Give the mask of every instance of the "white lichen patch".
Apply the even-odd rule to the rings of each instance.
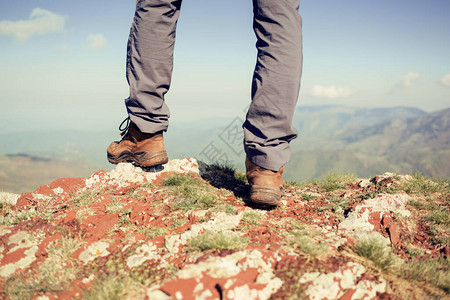
[[[247,299],[267,299],[281,287],[283,283],[282,280],[276,277],[273,272],[273,265],[278,260],[269,254],[264,255],[260,250],[247,250],[243,251],[239,251],[224,257],[211,257],[206,260],[199,263],[187,265],[177,273],[177,278],[184,279],[194,278],[200,281],[204,274],[212,278],[229,278],[224,285],[226,298],[229,299],[244,299],[243,296]],[[237,275],[249,269],[256,269],[258,273],[257,277],[254,283],[263,285],[264,287],[260,289],[252,289],[246,283],[242,283],[242,280],[236,280]]]
[[[379,212],[381,217],[386,213],[393,212],[399,212],[405,215],[409,213],[405,208],[410,196],[403,194],[396,194],[394,195],[387,194],[371,199],[366,200],[355,206],[355,210],[350,213],[347,218],[338,225],[339,229],[344,229],[354,231],[371,231],[375,229],[374,225],[369,222],[372,213]]]
[[[82,279],[82,283],[85,284],[86,284],[93,281],[95,277],[95,275],[93,274],[89,275],[91,276]]]
[[[12,205],[16,205],[17,201],[20,196],[21,195],[5,192],[0,192],[0,203],[7,203]]]
[[[51,190],[54,192],[57,196],[57,194],[61,194],[64,193],[64,189],[61,187],[57,187]]]
[[[100,174],[93,174],[93,175],[86,179],[85,182],[85,188],[88,189],[101,182],[102,182],[102,178],[98,175]]]
[[[25,231],[18,231],[18,232],[10,236],[7,241],[7,244],[9,248],[8,254],[14,252],[19,249],[26,248],[28,248],[33,246],[36,244],[31,240],[36,240],[33,236],[29,234]]]
[[[34,200],[41,201],[51,201],[53,198],[51,196],[37,193],[32,193],[32,195],[34,199]]]
[[[0,276],[5,277],[9,276],[17,270],[19,269],[23,269],[27,267],[36,260],[36,252],[38,251],[38,247],[35,245],[25,250],[24,253],[25,257],[23,257],[16,262],[12,263],[6,264],[0,267]]]
[[[0,237],[1,237],[10,233],[11,233],[11,230],[7,228],[0,228]]]
[[[173,298],[162,291],[161,292],[160,287],[158,284],[147,289],[147,295],[148,299],[157,300],[166,300],[173,299]]]
[[[127,265],[130,269],[141,265],[146,261],[152,259],[159,259],[158,251],[156,245],[152,244],[153,243],[149,243],[147,244],[141,245],[141,246],[137,248],[135,252],[136,254],[129,257],[128,257],[127,261]]]
[[[151,182],[157,178],[162,172],[173,172],[182,174],[185,173],[193,173],[198,174],[200,173],[197,161],[192,158],[185,158],[183,159],[177,159],[171,160],[166,164],[161,166],[155,167],[150,170],[145,170],[130,163],[119,163],[114,170],[106,174],[106,181],[110,184],[118,184],[119,187],[127,186],[131,183],[143,183],[146,181]]]
[[[386,280],[382,279],[377,282],[367,280],[363,280],[359,281],[355,288],[356,290],[352,297],[352,299],[358,300],[361,299],[375,299],[376,297],[377,292],[382,293],[386,291],[386,287],[387,285]]]
[[[235,287],[235,288],[227,291],[226,294],[226,299],[233,299],[258,300],[262,300],[269,299],[272,294],[277,290],[273,291],[272,291],[265,288],[261,290],[255,289],[251,289],[247,284],[243,284],[245,285]]]
[[[361,281],[357,284],[359,277],[367,270],[361,265],[354,262],[350,262],[340,268],[335,272],[325,274],[318,272],[306,273],[299,279],[299,283],[307,284],[307,288],[305,292],[309,299],[339,299],[349,289],[356,289],[352,299],[362,299],[361,295],[367,298],[364,299],[371,299],[376,296],[377,292],[383,293],[387,287],[384,278],[377,281],[371,281],[367,280]]]
[[[81,253],[80,252],[79,259],[85,263],[86,263],[95,259],[99,257],[103,257],[108,255],[110,252],[106,249],[109,247],[109,243],[100,241],[99,241],[92,244],[86,249],[82,252]]]

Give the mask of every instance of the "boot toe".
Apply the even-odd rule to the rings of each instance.
[[[261,205],[276,206],[280,204],[283,192],[282,191],[282,187],[274,187],[260,186],[252,185],[250,191],[250,199],[253,203]]]

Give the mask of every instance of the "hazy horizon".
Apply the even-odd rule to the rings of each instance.
[[[79,123],[61,123],[60,127],[53,126],[55,120],[51,119],[42,120],[31,128],[28,123],[21,124],[23,122],[15,120],[13,118],[8,121],[4,119],[0,120],[0,125],[3,125],[3,129],[2,133],[12,133],[16,132],[20,133],[31,132],[50,132],[71,131],[88,132],[86,131],[101,132],[110,132],[118,135],[119,133],[118,126],[120,122],[114,122],[99,124],[100,126],[93,128],[88,124],[84,124],[81,120]],[[175,116],[172,116],[169,121],[169,129],[167,134],[170,134],[170,131],[174,129],[179,130],[195,128],[207,124],[209,128],[221,128],[226,126],[236,118],[245,119],[245,114],[243,110],[237,110],[235,115],[216,116],[210,117],[207,116],[193,120],[180,119]],[[357,106],[333,104],[315,105],[303,105],[299,104],[296,108],[298,110],[314,108],[335,107],[339,107],[351,109],[383,109],[406,108],[417,109],[427,113],[431,113],[450,108],[450,105],[436,110],[425,110],[421,108],[412,106],[365,106]],[[126,117],[125,111],[120,120]]]

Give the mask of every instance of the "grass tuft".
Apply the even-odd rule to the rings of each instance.
[[[242,223],[250,225],[259,225],[261,224],[260,220],[262,217],[263,216],[259,213],[254,211],[249,211],[244,213],[241,221]]]
[[[356,177],[352,174],[338,174],[331,172],[319,178],[311,181],[308,183],[316,185],[323,188],[326,192],[328,192],[343,188],[350,182],[355,180]]]
[[[201,179],[186,175],[175,174],[166,178],[163,182],[164,185],[172,189],[177,198],[173,204],[171,209],[186,211],[197,209],[207,209],[216,206],[218,202],[217,192],[210,186],[202,182]]]
[[[96,280],[92,289],[84,294],[83,297],[84,299],[107,300],[111,300],[132,299],[141,298],[145,292],[141,284],[135,281],[131,277],[119,278],[111,275],[106,277]]]
[[[428,177],[418,172],[412,175],[410,179],[403,179],[401,183],[400,188],[404,190],[407,194],[417,194],[421,195],[428,196],[433,193],[439,192],[443,193],[449,191],[450,183],[448,180],[444,180],[440,179],[434,180],[429,179]]]
[[[376,267],[383,271],[387,271],[391,269],[394,265],[395,261],[395,257],[390,248],[386,246],[381,238],[369,236],[370,237],[363,237],[358,239],[355,246],[353,247],[353,251],[360,256],[372,261],[375,266]]]
[[[303,253],[316,257],[323,255],[327,253],[329,249],[326,245],[320,244],[316,244],[316,242],[310,237],[310,233],[302,230],[294,230],[290,232],[291,238],[290,237],[291,244],[298,246]],[[304,228],[302,224],[297,224],[296,223],[297,227]]]
[[[399,275],[406,279],[413,280],[421,282],[424,281],[439,288],[443,290],[448,294],[450,293],[450,277],[449,275],[450,263],[448,259],[441,258],[439,259],[429,259],[421,261],[416,260],[406,263],[402,264],[398,269]]]
[[[115,198],[113,199],[112,199],[110,203],[106,205],[106,213],[110,214],[117,213],[121,211],[124,205],[119,199]]]
[[[227,204],[223,204],[215,207],[215,210],[218,211],[223,211],[227,214],[232,215],[236,215],[238,212],[237,208],[231,205]]]
[[[236,171],[236,169],[232,162],[227,161],[221,162],[217,161],[213,163],[212,162],[211,167],[218,169],[225,173],[230,175],[234,175]]]
[[[30,220],[35,217],[38,216],[38,212],[33,208],[32,208],[28,210],[18,211],[10,210],[9,207],[4,206],[2,209],[2,216],[0,216],[0,225],[4,226],[8,226],[15,225],[23,221]]]
[[[60,292],[66,290],[70,284],[76,277],[78,271],[76,267],[77,260],[71,256],[81,246],[85,243],[78,238],[64,237],[61,240],[51,243],[48,249],[48,257],[43,261],[38,263],[37,269],[22,273],[17,276],[11,276],[7,278],[4,287],[9,299],[30,299],[34,296],[40,293],[53,292]]]
[[[207,231],[203,233],[192,239],[187,243],[187,247],[191,250],[198,251],[216,250],[231,249],[238,249],[243,247],[246,245],[247,239],[236,234],[219,232]]]

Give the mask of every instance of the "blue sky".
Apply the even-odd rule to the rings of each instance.
[[[125,76],[125,53],[128,34],[134,12],[135,1],[113,0],[84,1],[25,0],[25,1],[0,1],[0,125],[7,131],[15,130],[72,128],[77,129],[96,128],[100,129],[115,128],[126,115],[123,100],[129,94]],[[304,70],[298,106],[329,104],[378,107],[395,106],[413,106],[429,111],[450,107],[450,1],[446,0],[344,0],[301,0],[300,12],[303,18],[304,52]],[[173,123],[209,118],[231,118],[242,115],[242,110],[249,104],[251,78],[255,60],[255,39],[252,29],[252,5],[250,0],[184,0],[178,26],[172,87],[166,99],[171,110]]]

